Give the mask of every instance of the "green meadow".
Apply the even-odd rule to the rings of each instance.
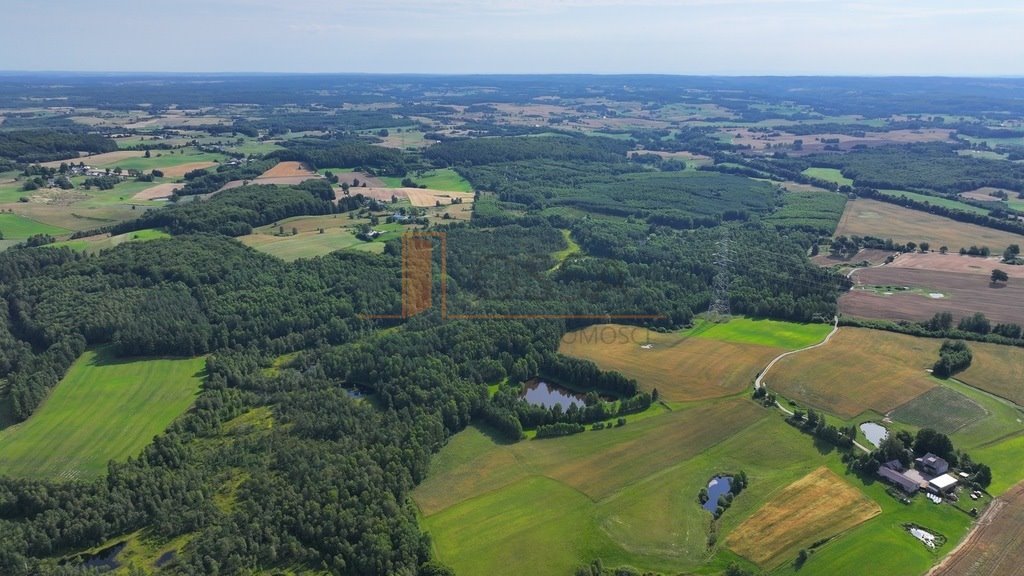
[[[842,175],[840,169],[811,167],[802,172],[805,176],[836,183],[840,185],[853,185],[853,180]]]
[[[114,357],[109,348],[87,350],[73,365],[42,405],[28,420],[0,431],[0,471],[15,477],[66,480],[92,478],[104,474],[108,460],[121,460],[136,455],[172,422],[190,406],[199,391],[205,368],[205,357],[182,359],[160,358],[124,360]]]
[[[0,233],[2,233],[4,239],[24,239],[37,234],[47,234],[55,236],[70,232],[66,229],[36,221],[17,214],[8,213],[0,214]]]
[[[420,185],[424,185],[429,189],[445,191],[466,192],[472,192],[472,186],[454,170],[446,168],[440,169],[430,170],[421,174],[411,174],[407,176]],[[400,177],[379,177],[387,187],[401,187],[401,181],[404,179]]]
[[[699,321],[690,331],[690,335],[714,340],[744,344],[754,344],[790,350],[798,349],[820,343],[833,328],[828,324],[803,324],[790,322],[742,317],[733,317],[728,322],[718,323]]]

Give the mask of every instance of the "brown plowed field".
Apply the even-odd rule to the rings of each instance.
[[[981,257],[963,256],[951,253],[944,255],[934,252],[928,253],[908,253],[900,255],[886,268],[901,268],[972,274],[990,277],[992,270],[998,268],[1005,271],[1012,278],[1024,278],[1024,266],[1017,266],[1001,264],[998,257],[985,258]]]
[[[999,202],[1001,199],[990,195],[992,193],[1003,189],[992,187],[984,187],[974,190],[960,193],[960,197],[986,202]],[[1016,197],[1016,192],[1004,190],[1011,198]]]
[[[860,198],[846,203],[846,208],[836,231],[836,236],[843,235],[873,236],[879,238],[891,238],[898,243],[928,241],[934,250],[944,245],[954,252],[972,245],[987,246],[993,251],[1000,254],[1010,244],[1024,245],[1024,236],[953,220],[883,202]]]
[[[338,177],[338,183],[339,187],[343,183],[348,183],[351,187],[357,178],[361,184],[366,182],[366,188],[382,188],[386,186],[384,184],[380,179],[361,172],[343,172],[334,174]],[[358,189],[363,190],[361,186]]]
[[[881,286],[910,287],[908,291],[893,290],[894,294],[887,295],[874,291],[855,288],[839,298],[840,312],[854,317],[918,321],[930,319],[937,312],[949,311],[958,319],[981,311],[992,322],[1024,324],[1024,281],[1018,276],[995,288],[985,274],[938,271],[887,266],[860,270],[853,275],[856,286]],[[941,298],[930,298],[931,293],[943,294]]]
[[[927,576],[1024,576],[1024,564],[1021,560],[1024,555],[1024,483],[1016,485],[992,503],[979,521],[977,526],[961,544],[945,559],[929,572]]]

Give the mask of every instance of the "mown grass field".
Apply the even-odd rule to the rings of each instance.
[[[793,350],[820,343],[833,327],[826,324],[803,324],[781,321],[736,317],[724,323],[715,323],[701,322],[696,325],[692,332],[698,337],[717,341],[759,345]]]
[[[662,398],[672,401],[688,401],[725,396],[738,393],[745,389],[772,358],[785,351],[800,348],[821,341],[831,328],[827,325],[805,324],[737,318],[723,324],[699,322],[692,329],[670,333],[660,333],[636,327],[619,325],[598,325],[567,334],[562,338],[559,351],[567,355],[591,360],[603,369],[617,371],[630,378],[635,378],[645,390],[657,389]]]
[[[11,476],[55,480],[95,477],[105,473],[107,461],[134,456],[177,417],[189,407],[199,390],[205,365],[205,358],[177,359],[154,358],[127,361],[114,358],[108,349],[87,350],[75,363],[39,409],[25,422],[0,431],[0,469]]]
[[[70,232],[66,229],[44,223],[16,214],[8,213],[0,214],[0,233],[2,233],[4,239],[13,239],[17,240],[24,239],[37,234],[47,234],[55,236]]]
[[[849,419],[869,410],[884,414],[909,401],[935,386],[935,382],[925,370],[931,367],[937,359],[941,340],[927,339],[868,329],[844,327],[825,346],[790,356],[779,361],[764,380],[770,389],[800,403]]]
[[[250,235],[238,238],[241,242],[257,250],[279,258],[286,261],[292,261],[302,258],[310,258],[325,255],[338,250],[346,249],[361,250],[382,253],[384,249],[384,243],[376,241],[370,242],[365,242],[356,238],[352,232],[346,229],[326,229],[323,234],[316,232],[306,232],[294,236]]]
[[[795,556],[799,548],[819,539],[829,537],[849,529],[881,513],[881,508],[856,488],[825,467],[821,467],[785,488],[729,535],[725,543],[737,553],[764,567],[772,567],[787,559]]]
[[[971,423],[981,419],[988,415],[987,411],[978,404],[963,394],[944,386],[936,386],[898,408],[890,414],[893,419],[919,428],[928,427],[948,435]]]
[[[587,432],[563,439],[526,441],[510,445],[498,444],[475,427],[456,435],[431,463],[431,473],[413,493],[440,559],[464,574],[511,573],[550,575],[571,573],[575,566],[601,556],[606,566],[625,564],[672,573],[698,566],[717,553],[706,546],[711,515],[700,508],[696,494],[716,472],[746,470],[752,485],[719,522],[730,527],[762,504],[775,490],[805,474],[808,463],[821,456],[807,439],[796,433],[772,413],[746,400],[729,400],[682,411],[664,412],[612,430]],[[766,436],[778,436],[773,446],[757,440]]]
[[[849,202],[836,230],[836,235],[872,236],[885,239],[890,238],[899,243],[914,242],[919,244],[923,241],[929,242],[933,249],[944,246],[955,252],[961,247],[988,246],[994,253],[1000,253],[1010,244],[1024,244],[1024,236],[957,221],[883,202],[860,198]]]
[[[972,365],[966,370],[957,375],[958,379],[972,386],[1007,399],[1024,407],[1024,349],[1018,347],[976,343],[971,342],[969,346],[973,355]]]
[[[365,242],[356,238],[354,230],[358,224],[369,223],[368,218],[349,220],[345,215],[322,215],[320,216],[301,216],[282,220],[274,225],[263,226],[254,230],[252,234],[237,238],[240,242],[257,250],[288,261],[325,255],[338,250],[348,249],[382,253],[387,240],[401,233],[403,225],[395,223],[382,223],[372,228],[384,234],[370,242]],[[293,228],[298,234],[292,235]],[[280,235],[283,228],[285,235]],[[324,229],[323,235],[318,231]]]
[[[829,168],[823,168],[814,167],[806,169],[802,173],[806,176],[822,180],[836,183],[840,185],[853,185],[853,180],[842,175],[841,171],[839,169]]]
[[[425,172],[421,175],[415,174],[410,174],[409,177],[419,185],[425,185],[427,189],[446,191],[465,192],[472,192],[472,186],[456,172],[452,169],[445,168],[432,170]],[[401,187],[402,177],[379,177],[386,187],[393,188]]]

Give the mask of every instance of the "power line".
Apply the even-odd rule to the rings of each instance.
[[[732,252],[729,232],[728,228],[722,227],[722,237],[716,244],[716,251],[714,255],[714,264],[717,270],[713,280],[711,303],[708,312],[708,319],[713,322],[720,322],[727,321],[731,316],[731,311],[729,299],[729,267],[732,262]]]

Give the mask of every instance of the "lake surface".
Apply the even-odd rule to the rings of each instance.
[[[861,432],[862,432],[868,441],[876,447],[880,446],[881,442],[888,436],[888,432],[886,428],[878,424],[871,422],[866,422],[860,425]]]
[[[562,387],[539,380],[535,380],[526,383],[523,389],[522,398],[532,405],[543,406],[550,408],[557,404],[561,406],[564,411],[573,405],[582,408],[585,404],[582,396]]]
[[[718,505],[718,501],[719,497],[729,492],[731,487],[731,477],[721,476],[710,480],[707,487],[708,495],[708,501],[704,503],[703,508],[713,513],[715,512]]]

